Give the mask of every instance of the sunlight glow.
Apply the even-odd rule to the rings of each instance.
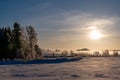
[[[102,33],[101,35],[100,31],[96,30],[94,30],[90,32],[90,38],[96,40],[101,38],[102,37]]]

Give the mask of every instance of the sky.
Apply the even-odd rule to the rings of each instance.
[[[120,0],[0,0],[0,27],[7,26],[13,26],[14,22],[16,22],[20,23],[23,27],[31,25],[35,27],[37,34],[38,32],[38,43],[41,48],[46,49],[53,49],[70,50],[74,50],[82,48],[86,48],[98,50],[107,49],[120,49],[120,22]],[[93,32],[93,36],[91,35]]]

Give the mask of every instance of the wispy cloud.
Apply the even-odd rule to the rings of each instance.
[[[58,29],[58,31],[80,31],[89,30],[94,28],[101,29],[109,27],[114,25],[115,27],[115,18],[109,17],[101,18],[103,17],[96,17],[92,15],[88,14],[83,14],[85,13],[81,14],[76,13],[78,14],[70,14],[70,13],[66,15],[66,13],[64,14],[59,14],[45,17],[44,20],[45,21],[49,24],[51,24],[55,27],[54,28]]]
[[[64,13],[64,11],[59,13],[54,14],[50,14],[46,16],[41,16],[37,15],[37,16],[32,18],[31,20],[27,20],[28,22],[28,24],[32,24],[36,26],[38,31],[47,34],[51,35],[50,37],[54,36],[55,37],[61,38],[64,39],[61,37],[65,37],[73,34],[73,35],[75,38],[74,34],[75,35],[78,37],[86,37],[92,29],[98,29],[105,35],[110,36],[117,33],[118,34],[119,32],[117,31],[116,33],[116,28],[119,28],[120,22],[119,24],[120,18],[116,16],[107,16],[109,15],[101,16],[96,16],[90,13],[83,13],[79,11],[73,11],[69,12],[65,11]],[[49,4],[46,3],[44,6]],[[49,37],[48,35],[47,37]],[[59,40],[61,40],[60,38]]]

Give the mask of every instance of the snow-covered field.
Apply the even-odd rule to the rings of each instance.
[[[91,57],[89,58],[84,58],[79,61],[73,62],[69,62],[54,64],[29,64],[25,65],[20,64],[12,65],[0,65],[0,79],[3,80],[120,80],[120,57]]]

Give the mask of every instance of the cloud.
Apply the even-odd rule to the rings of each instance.
[[[64,13],[64,11],[59,13],[53,14],[50,13],[50,14],[46,16],[38,16],[34,17],[30,20],[25,20],[28,21],[28,24],[32,24],[36,26],[37,30],[45,35],[46,34],[48,38],[53,37],[62,38],[62,39],[67,36],[67,37],[71,35],[75,37],[77,36],[78,37],[85,37],[90,33],[88,32],[94,29],[99,29],[104,35],[108,36],[115,35],[117,32],[117,36],[119,32],[116,30],[119,30],[119,24],[120,26],[119,20],[120,22],[120,17],[116,16],[110,16],[106,15],[102,16],[96,16],[90,13],[83,13],[79,11],[73,11],[69,12],[65,11]],[[76,39],[78,39],[77,37]],[[50,35],[47,35],[48,34]]]
[[[84,45],[88,46],[88,44],[92,44],[89,38],[89,32],[94,29],[99,29],[105,36],[102,40],[104,41],[100,42],[101,45],[106,42],[111,44],[110,41],[111,40],[114,38],[116,38],[118,41],[120,38],[119,39],[120,30],[119,24],[120,26],[120,17],[116,16],[106,16],[106,14],[103,18],[103,16],[94,16],[93,14],[87,13],[82,13],[78,11],[72,12],[63,12],[52,14],[50,13],[49,15],[45,16],[38,16],[34,17],[31,19],[26,20],[28,24],[31,24],[35,25],[37,31],[40,36],[40,40],[39,41],[41,45],[47,46],[47,48],[52,47],[56,48],[57,45],[59,49],[60,48],[63,48],[71,46],[75,47],[86,46]],[[95,45],[96,47],[96,44]]]
[[[69,13],[69,14],[64,13],[66,14],[59,15],[59,17],[65,17],[62,19],[55,20],[57,19],[54,20],[55,16],[52,16],[51,19],[47,18],[49,19],[46,20],[51,20],[49,22],[54,25],[56,25],[57,28],[57,25],[61,27],[57,29],[59,30],[57,31],[62,31],[66,32],[64,31],[69,32],[82,32],[80,31],[84,32],[95,28],[98,29],[104,29],[111,26],[115,24],[115,22],[114,18],[108,17],[102,18],[104,17],[95,17],[94,15],[88,14],[83,13],[83,14],[78,13],[76,14],[72,13],[74,14],[70,13],[72,14]]]

